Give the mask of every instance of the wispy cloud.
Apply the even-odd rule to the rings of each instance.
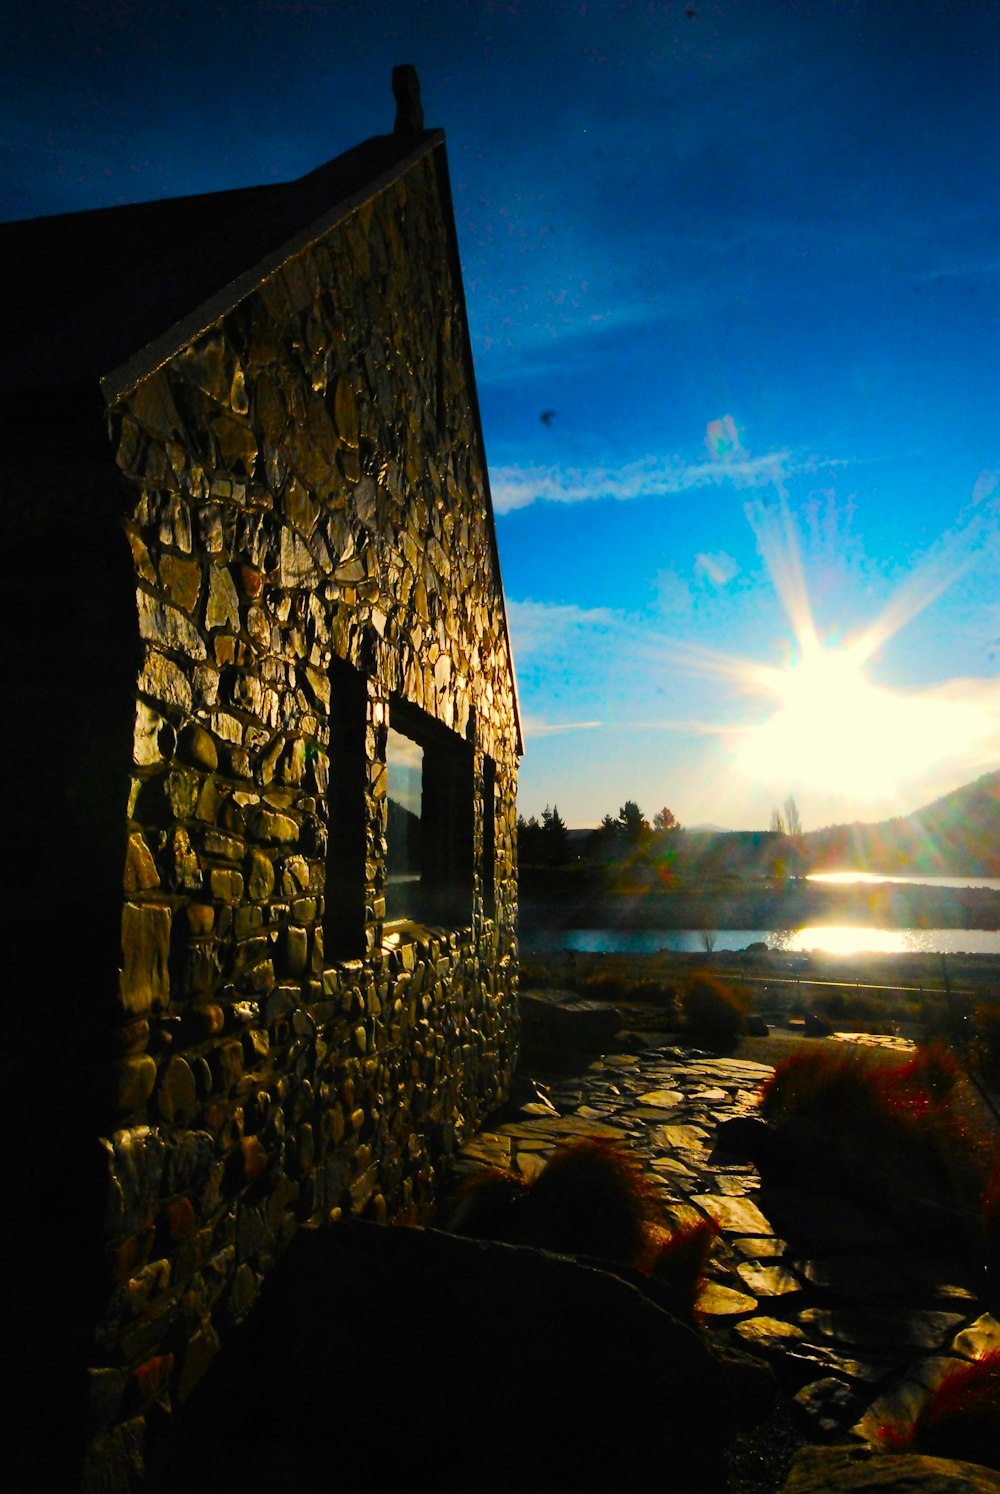
[[[731,736],[734,729],[727,725],[697,719],[675,718],[651,720],[591,720],[560,722],[551,722],[538,717],[527,716],[522,723],[527,740],[561,734],[598,731],[615,732],[666,732],[700,737],[711,736]]]
[[[542,602],[527,599],[522,601],[508,600],[506,605],[515,658],[521,662],[540,653],[557,654],[574,641],[617,633],[625,624],[624,615],[610,608],[587,608],[576,605]]]
[[[604,499],[623,502],[637,499],[678,495],[707,487],[731,487],[740,490],[778,486],[780,490],[792,478],[850,464],[846,459],[797,456],[784,449],[755,457],[730,455],[704,461],[691,462],[676,458],[651,455],[620,466],[598,465],[587,467],[535,466],[506,466],[493,469],[491,480],[494,508],[499,513],[512,512],[540,501],[570,505]]]
[[[708,553],[698,553],[695,558],[695,572],[705,577],[714,587],[722,588],[739,573],[739,567],[736,561],[724,551]]]

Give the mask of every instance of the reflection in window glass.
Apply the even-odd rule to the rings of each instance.
[[[388,781],[386,917],[390,920],[417,916],[422,865],[422,816],[423,750],[419,744],[390,727],[387,734],[386,754]]]
[[[390,726],[387,731],[386,754],[388,784],[386,920],[406,920],[436,926],[463,926],[471,923],[474,886],[473,824],[474,820],[474,755],[471,743],[407,702],[390,702]]]

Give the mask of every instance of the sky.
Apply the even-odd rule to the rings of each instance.
[[[1000,298],[999,90],[1000,8],[993,0],[689,0],[412,0],[359,4],[304,0],[33,0],[7,5],[0,75],[0,219],[16,219],[293,178],[392,124],[391,66],[417,66],[428,127],[444,127],[525,738],[518,806],[528,816],[554,804],[570,826],[593,825],[631,798],[649,814],[668,806],[683,824],[766,829],[773,807],[794,795],[804,828],[905,813],[1000,765],[1000,408],[997,383]]]

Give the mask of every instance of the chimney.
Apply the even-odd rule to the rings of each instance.
[[[418,75],[414,66],[407,64],[394,66],[392,73],[392,89],[397,107],[393,133],[398,136],[413,136],[421,134],[424,129],[424,119],[420,96],[420,87]]]

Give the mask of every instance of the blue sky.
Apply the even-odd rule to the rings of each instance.
[[[650,814],[667,804],[683,823],[766,826],[772,806],[794,793],[806,826],[903,812],[1000,764],[998,315],[1000,311],[999,6],[967,0],[895,0],[663,4],[610,0],[342,4],[289,0],[169,5],[152,0],[43,0],[14,7],[3,68],[0,216],[18,218],[294,177],[393,122],[389,72],[401,60],[418,66],[428,124],[446,129],[479,389],[527,741],[519,803],[528,815],[554,802],[570,824],[592,824],[632,797]]]

